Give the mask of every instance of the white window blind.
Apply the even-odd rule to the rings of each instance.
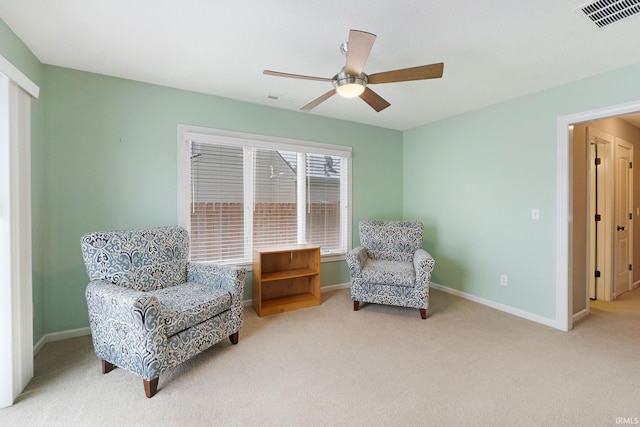
[[[298,242],[297,215],[297,193],[296,152],[257,149],[254,153],[254,195],[253,218],[253,246],[259,247],[290,244],[294,244]]]
[[[326,155],[306,154],[306,172],[307,194],[306,213],[306,237],[309,242],[323,247],[324,253],[340,253],[344,247],[346,228],[341,222],[343,204],[340,202],[346,199],[345,191],[346,187],[343,183],[344,178],[342,173],[344,168],[341,157]]]
[[[192,142],[190,158],[191,170],[191,198],[190,215],[191,259],[196,260],[226,260],[232,262],[240,262],[245,259],[244,238],[243,149],[238,147]]]
[[[254,136],[250,138],[223,131],[223,135],[216,133],[198,133],[183,131],[181,141],[188,149],[179,149],[179,174],[181,181],[179,199],[188,209],[179,214],[181,224],[188,227],[191,235],[191,260],[250,264],[253,248],[300,243],[311,243],[321,246],[321,255],[337,255],[346,253],[350,243],[350,177],[349,173],[350,153],[349,148],[312,143],[307,147],[304,142]]]

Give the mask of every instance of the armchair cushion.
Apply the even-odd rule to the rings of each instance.
[[[413,287],[415,283],[416,278],[414,266],[412,262],[407,262],[397,261],[368,259],[365,264],[362,270],[361,276],[364,281],[369,282],[387,285]]]
[[[382,221],[362,221],[360,224],[360,233],[361,245],[365,247],[369,258],[396,261],[401,261],[408,262],[412,261],[415,251],[421,247],[423,235],[423,229],[422,224],[414,222]]]
[[[189,248],[188,234],[185,229],[177,227],[162,227],[153,229],[137,230],[128,230],[116,232],[98,232],[86,234],[82,240],[83,256],[89,280],[103,279],[118,285],[137,290],[146,291],[163,288],[186,282],[186,267]]]
[[[171,288],[166,288],[148,292],[148,294],[156,296],[159,302],[166,329],[166,335],[171,336],[215,316],[231,307],[231,295],[225,290],[198,283],[189,282],[181,285],[178,292]]]

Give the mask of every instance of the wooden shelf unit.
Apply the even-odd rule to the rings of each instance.
[[[255,248],[253,258],[253,308],[260,317],[267,315],[320,305],[321,301],[320,290],[320,247],[312,245],[305,244],[280,247]]]

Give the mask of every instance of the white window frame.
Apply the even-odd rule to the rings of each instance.
[[[322,263],[343,260],[346,253],[352,246],[352,172],[351,147],[324,143],[245,133],[210,128],[178,124],[178,135],[178,224],[185,228],[191,233],[190,224],[190,212],[189,208],[191,199],[190,188],[191,177],[190,146],[191,141],[244,147],[249,146],[255,149],[262,149],[304,152],[315,154],[339,156],[347,159],[347,168],[341,168],[341,185],[347,185],[347,196],[340,216],[342,231],[344,252],[336,254],[324,254],[321,258]],[[298,223],[298,237],[300,241],[304,239],[304,222],[305,214]],[[252,196],[253,189],[250,183],[245,182],[245,199]],[[298,185],[298,199],[305,199],[306,186]],[[298,179],[304,179],[305,173],[304,168],[298,168]],[[245,251],[251,251],[251,242],[246,242]],[[298,203],[298,209],[304,212],[305,206]],[[245,218],[245,224],[252,223]],[[301,156],[304,161],[304,154],[299,155],[299,161]],[[251,263],[242,263],[250,267]],[[250,231],[247,236],[251,239]]]

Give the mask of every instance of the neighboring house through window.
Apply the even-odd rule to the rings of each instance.
[[[195,260],[242,264],[251,262],[253,248],[303,243],[320,245],[323,257],[344,255],[350,246],[351,226],[350,190],[351,148],[342,146],[185,126],[179,127],[179,222],[191,232],[191,259]]]

